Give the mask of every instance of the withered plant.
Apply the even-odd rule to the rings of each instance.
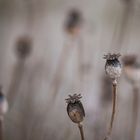
[[[113,101],[112,112],[109,128],[107,134],[104,139],[105,140],[109,139],[111,135],[114,121],[116,110],[116,104],[117,90],[116,92],[117,88],[117,80],[120,76],[121,75],[122,67],[120,61],[118,59],[120,56],[120,54],[112,54],[108,53],[110,54],[104,55],[104,59],[106,59],[105,69],[106,73],[112,81],[113,95]]]
[[[32,47],[31,49],[31,39],[27,36],[23,36],[21,37],[17,40],[17,41],[15,45],[15,51],[17,58],[17,64],[16,64],[14,69],[13,72],[11,83],[8,91],[8,100],[10,104],[13,104],[14,102],[14,100],[17,94],[17,91],[20,85],[22,79],[23,73],[24,75],[25,66],[25,62],[29,55],[30,55]]]
[[[73,122],[77,124],[80,131],[81,139],[81,140],[85,140],[84,136],[84,132],[82,122],[85,116],[85,112],[82,104],[80,100],[82,98],[80,94],[76,95],[78,94],[73,94],[75,95],[69,95],[69,98],[66,99],[67,107],[67,111],[68,115],[72,121]]]
[[[140,75],[140,63],[136,61],[138,60],[137,55],[130,54],[132,55],[127,55],[123,57],[124,69],[125,76],[128,82],[131,83],[133,90],[132,106],[132,120],[131,135],[130,133],[131,140],[135,140],[136,131],[138,119],[138,115],[139,103],[139,91]]]

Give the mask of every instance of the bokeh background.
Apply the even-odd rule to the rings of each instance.
[[[112,108],[111,83],[105,75],[104,69],[105,61],[102,56],[108,52],[121,53],[120,62],[124,55],[134,54],[139,57],[140,49],[140,0],[0,0],[0,84],[2,85],[4,93],[8,99],[9,105],[9,110],[5,117],[3,124],[4,126],[4,140],[73,140],[80,139],[79,131],[77,127],[69,118],[66,111],[66,104],[65,100],[69,94],[80,93],[83,95],[82,102],[85,108],[86,116],[83,122],[86,140],[100,140],[104,138],[108,127]],[[112,140],[131,140],[133,110],[132,106],[133,92],[133,86],[125,77],[124,71],[118,82],[118,90],[117,111],[112,136]],[[81,13],[83,19],[79,34],[75,36],[68,33],[65,28],[65,23],[69,13],[73,8]],[[31,42],[31,51],[28,57],[24,60],[20,60],[15,50],[17,40],[22,36],[26,36],[30,38]],[[135,140],[140,140],[140,121],[138,116],[137,128],[135,135]]]

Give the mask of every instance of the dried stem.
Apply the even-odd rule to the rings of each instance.
[[[115,82],[111,85],[113,85],[113,103],[112,110],[112,114],[110,122],[110,125],[108,130],[107,135],[104,139],[104,140],[108,140],[109,139],[112,132],[113,125],[116,111],[116,91],[117,83]]]
[[[80,129],[81,140],[85,140],[84,136],[83,125],[79,123],[78,122],[79,131]]]
[[[58,66],[56,68],[56,72],[52,80],[52,82],[50,86],[49,92],[52,96],[53,100],[55,99],[60,88],[63,78],[63,73],[64,75],[66,65],[70,54],[69,53],[71,52],[71,48],[68,46],[64,46],[61,54],[60,57],[58,64]]]
[[[139,97],[138,93],[139,95],[138,91],[139,92],[137,87],[134,86],[133,91],[133,102],[132,113],[133,111],[132,116],[132,128],[131,133],[132,131],[131,136],[131,140],[135,140],[135,135],[137,126],[138,114],[139,99]]]
[[[3,140],[3,131],[2,124],[2,120],[0,120],[0,140]]]
[[[84,72],[83,74],[83,69],[84,55],[84,43],[81,37],[79,37],[78,40],[79,41],[78,44],[78,77],[79,75],[78,79],[79,83],[78,84],[80,85],[78,85],[81,90],[81,87],[83,87],[82,82],[83,84],[84,77],[83,76]]]
[[[13,104],[16,97],[18,93],[17,92],[21,83],[22,78],[24,71],[24,61],[19,61],[16,66],[14,70],[13,76],[12,79],[8,92],[8,97],[7,98],[10,104],[10,107],[12,103]]]

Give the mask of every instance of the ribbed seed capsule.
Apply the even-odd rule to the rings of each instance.
[[[120,56],[120,54],[110,54],[110,53],[106,55],[105,54],[104,59],[106,59],[105,70],[108,76],[112,79],[116,79],[120,77],[121,73],[122,70],[120,61],[118,59]]]
[[[80,100],[80,98],[82,98],[80,94],[79,95],[75,94],[71,96],[70,94],[68,99],[66,99],[67,104],[68,103],[67,107],[67,111],[68,115],[70,118],[74,123],[78,123],[82,122],[85,116],[85,112],[82,104]]]

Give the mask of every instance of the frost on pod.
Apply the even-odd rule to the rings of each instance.
[[[106,73],[111,79],[115,80],[120,77],[121,73],[122,70],[120,61],[117,59],[122,55],[118,54],[112,54],[108,53],[110,54],[104,55],[104,59],[106,59],[105,69]]]
[[[8,109],[8,103],[5,96],[4,95],[1,90],[1,87],[0,90],[0,120],[2,120],[4,115],[7,113]]]
[[[82,98],[80,94],[79,95],[75,94],[73,95],[69,95],[69,98],[66,99],[67,105],[68,103],[67,107],[67,111],[68,115],[70,118],[74,123],[78,123],[82,122],[85,116],[85,112],[82,104],[80,100]]]
[[[24,36],[20,38],[19,38],[16,43],[16,52],[19,58],[22,59],[26,58],[28,55],[29,57],[29,55],[31,51],[31,39],[29,37],[25,36]]]

